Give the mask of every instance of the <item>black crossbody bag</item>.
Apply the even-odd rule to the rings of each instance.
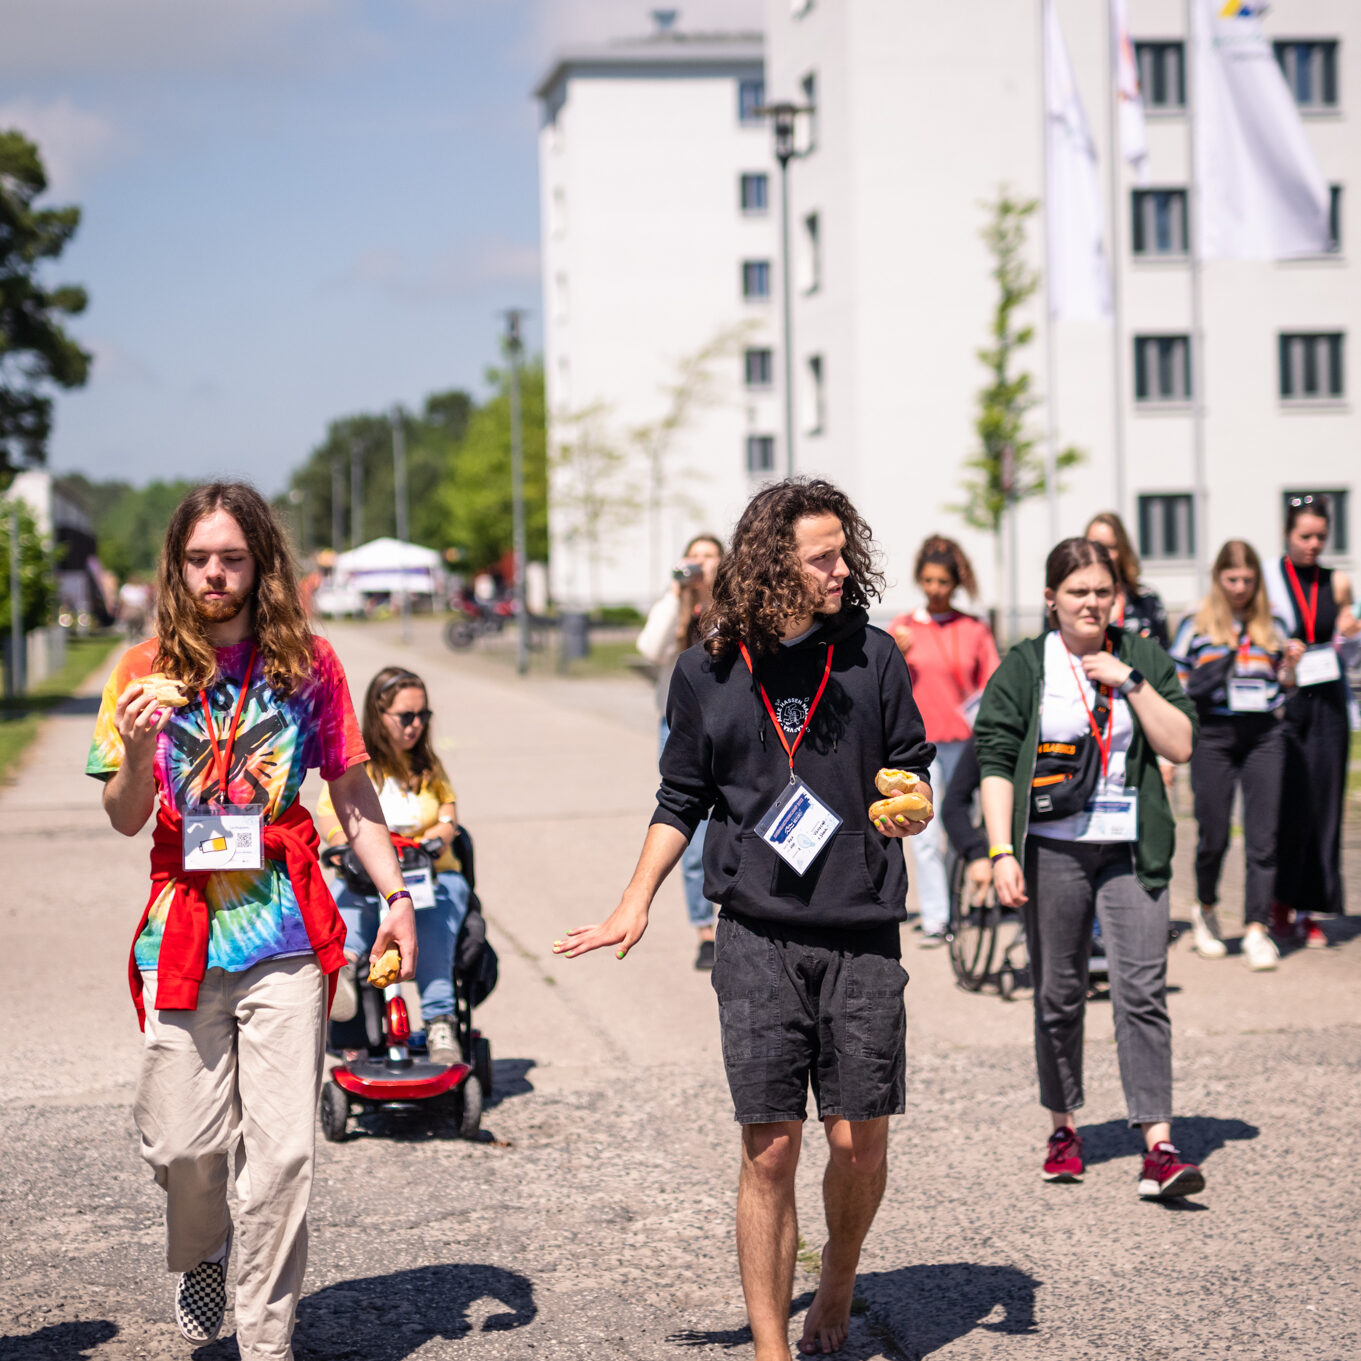
[[[1030,791],[1030,822],[1039,823],[1060,819],[1082,811],[1095,793],[1101,770],[1100,746],[1089,732],[1070,742],[1039,742]],[[1097,703],[1091,715],[1099,731],[1109,723],[1110,699],[1103,685],[1098,688]]]

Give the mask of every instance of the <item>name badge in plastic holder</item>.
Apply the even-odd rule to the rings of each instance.
[[[416,909],[431,908],[435,907],[435,894],[432,870],[426,868],[402,871],[406,889],[410,892],[412,899],[412,906]]]
[[[183,819],[182,861],[185,871],[224,871],[259,870],[263,863],[263,820],[265,809],[263,805],[214,805],[184,810]]]
[[[1079,841],[1108,843],[1133,842],[1138,839],[1138,791],[1108,787],[1098,789],[1097,794],[1087,804],[1081,816],[1083,821],[1075,839]]]
[[[794,778],[757,825],[756,832],[799,875],[804,874],[822,849],[835,833],[843,820],[822,802],[801,779]]]
[[[1266,680],[1251,678],[1231,678],[1228,683],[1227,692],[1228,706],[1231,711],[1237,713],[1255,713],[1268,711],[1269,703]]]
[[[1338,655],[1330,643],[1308,648],[1296,664],[1296,682],[1301,688],[1336,681],[1342,677]]]

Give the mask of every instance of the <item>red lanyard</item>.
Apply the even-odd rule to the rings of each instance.
[[[833,649],[832,644],[827,644],[827,658],[821,682],[798,734],[791,746],[786,737],[765,688],[755,676],[754,666],[746,645],[739,644],[741,653],[754,679],[778,736],[788,755],[791,781],[793,777],[794,755],[808,729],[828,682],[832,665]]]
[[[1303,592],[1293,562],[1286,556],[1285,566],[1306,632],[1308,643],[1313,644],[1316,640],[1315,633],[1319,585],[1319,572],[1315,566],[1309,604],[1306,606]]]
[[[1090,727],[1099,749],[1101,757],[1103,780],[1107,775],[1109,758],[1111,749],[1114,711],[1109,690],[1104,684],[1098,687],[1100,695],[1107,701],[1107,718],[1106,733],[1104,742],[1092,709],[1086,697],[1086,687],[1083,677],[1079,677],[1077,669],[1074,665],[1072,655],[1064,644],[1064,648]],[[1107,639],[1106,651],[1111,651],[1111,644]]]
[[[223,802],[231,803],[228,787],[228,775],[235,738],[244,707],[257,654],[257,645],[253,643],[247,667],[242,680],[240,695],[224,743],[220,744],[215,728],[206,691],[200,691],[200,697],[204,712],[207,735],[213,752],[219,788]]]

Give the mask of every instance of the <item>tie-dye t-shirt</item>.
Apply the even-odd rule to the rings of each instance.
[[[233,749],[227,784],[231,802],[265,804],[267,823],[285,811],[296,798],[307,770],[315,767],[328,782],[368,759],[341,665],[329,643],[315,637],[313,679],[284,699],[274,693],[256,660]],[[205,892],[211,916],[207,965],[238,973],[268,958],[312,953],[305,925],[283,863],[266,860],[261,870],[211,874]],[[160,800],[179,809],[222,800],[202,704],[196,694],[170,721],[157,740],[155,780]],[[114,721],[117,699],[130,682],[154,669],[156,643],[153,639],[124,652],[106,685],[87,762],[87,774],[108,780],[120,767],[125,750]],[[252,644],[248,641],[218,650],[219,680],[207,693],[219,742],[224,739],[238,700]],[[168,884],[152,906],[146,926],[136,944],[136,962],[142,970],[155,971],[173,884]]]

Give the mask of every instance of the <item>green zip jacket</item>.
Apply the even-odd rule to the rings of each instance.
[[[1045,634],[1016,644],[1008,653],[985,689],[974,730],[981,777],[999,776],[1012,782],[1015,791],[1012,836],[1017,856],[1024,862],[1030,803],[1029,794],[1039,742]],[[1135,716],[1133,736],[1126,760],[1126,787],[1138,790],[1138,836],[1134,853],[1135,873],[1142,886],[1151,893],[1168,885],[1175,843],[1175,823],[1156,758]],[[1160,695],[1189,717],[1194,739],[1199,734],[1196,708],[1182,689],[1173,661],[1156,641],[1112,627],[1107,632],[1119,660],[1140,671]]]

